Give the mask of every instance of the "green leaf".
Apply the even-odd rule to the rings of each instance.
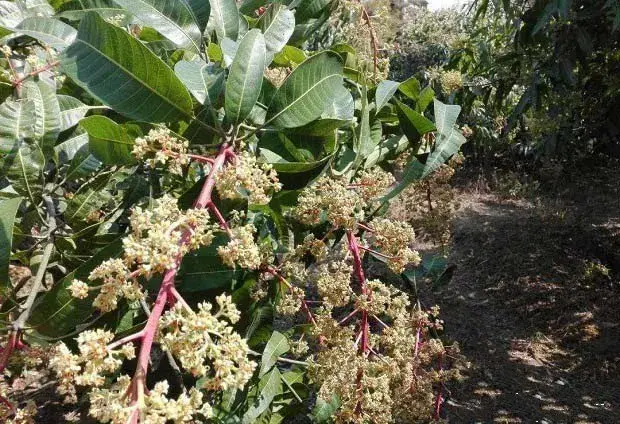
[[[372,167],[379,163],[383,162],[384,160],[393,158],[407,149],[410,144],[406,136],[398,135],[390,138],[380,143],[367,158],[364,167],[367,169]]]
[[[214,64],[208,64],[202,61],[188,61],[182,60],[177,62],[174,69],[176,74],[198,101],[200,103],[206,105],[213,105],[223,90],[225,78],[225,70]]]
[[[299,22],[304,22],[310,18],[316,17],[326,6],[330,4],[332,0],[301,0],[295,9],[296,13],[296,20]]]
[[[0,26],[11,29],[15,28],[24,18],[24,13],[18,4],[14,2],[6,1],[0,1]]]
[[[45,157],[40,148],[36,145],[31,145],[23,143],[20,147],[0,159],[0,168],[3,174],[9,181],[16,192],[21,195],[28,197],[33,204],[38,205],[43,185],[43,180],[42,175],[45,165]]]
[[[427,108],[429,104],[433,101],[435,94],[434,90],[429,85],[423,89],[420,93],[416,102],[416,111],[419,113],[423,113]]]
[[[388,102],[399,88],[399,83],[394,81],[384,80],[379,83],[377,87],[375,96],[376,112],[379,112]]]
[[[242,121],[249,115],[257,101],[261,91],[265,66],[265,40],[259,29],[252,29],[243,37],[239,44],[238,50],[231,66],[228,79],[226,83],[225,106],[226,117],[231,122],[236,124]]]
[[[273,60],[274,64],[281,67],[290,67],[294,68],[307,59],[306,53],[302,50],[294,46],[286,45],[280,52],[276,54]]]
[[[320,397],[317,398],[316,403],[312,411],[313,422],[319,424],[328,423],[337,411],[340,406],[340,399],[336,394],[332,394],[332,396],[329,402]]]
[[[356,142],[353,149],[356,151],[356,164],[360,164],[372,151],[374,148],[374,144],[370,134],[370,121],[369,108],[367,98],[367,89],[365,84],[362,89],[361,102],[361,117],[360,122],[356,129],[355,134]]]
[[[110,165],[119,165],[135,163],[135,159],[131,152],[136,138],[142,135],[140,127],[134,124],[118,124],[104,116],[96,115],[83,119],[79,124],[88,132],[89,138],[89,145],[91,153],[98,159],[105,164]]]
[[[424,178],[432,173],[459,151],[460,147],[466,142],[466,138],[462,134],[456,126],[456,122],[462,108],[457,105],[447,105],[435,99],[434,105],[437,130],[437,137],[434,149],[429,156],[425,164],[425,168],[421,178]]]
[[[183,120],[192,116],[192,100],[186,88],[167,65],[139,41],[123,30],[107,23],[95,13],[91,12],[84,17],[80,24],[76,41],[64,51],[61,57],[62,70],[79,85],[88,91],[97,99],[120,113],[137,120],[156,122]]]
[[[45,154],[49,154],[52,150],[55,142],[60,132],[61,123],[60,120],[60,106],[54,89],[43,80],[34,81],[29,79],[24,85],[24,98],[32,100],[34,107],[34,114],[35,118],[34,125],[34,137],[40,141],[40,146]]]
[[[77,32],[74,28],[57,19],[41,17],[28,17],[21,22],[16,28],[16,32],[29,36],[45,43],[59,51],[61,51],[70,45],[75,39]]]
[[[209,20],[211,9],[210,2],[206,0],[181,0],[188,4],[193,14],[194,19],[198,26],[201,34],[205,32]]]
[[[277,331],[274,331],[263,352],[259,374],[260,378],[266,373],[271,370],[276,363],[278,357],[289,351],[290,347],[287,339],[284,335]]]
[[[115,0],[115,2],[135,16],[146,25],[153,28],[177,46],[181,48],[185,48],[199,54],[202,41],[202,34],[193,11],[188,3],[183,0]]]
[[[105,19],[125,14],[125,10],[121,8],[112,0],[71,0],[64,3],[59,7],[57,16],[71,20],[78,20],[83,18],[90,11],[99,13]]]
[[[253,424],[260,415],[267,410],[277,395],[281,394],[283,389],[282,385],[281,374],[277,367],[273,367],[271,371],[263,376],[260,380],[258,386],[259,392],[257,402],[255,402],[243,416],[243,424]]]
[[[119,257],[122,253],[122,240],[117,239],[93,255],[89,260],[67,275],[49,291],[44,294],[32,314],[28,322],[38,333],[50,337],[57,337],[65,335],[93,315],[94,309],[92,305],[94,294],[85,299],[78,299],[72,296],[67,288],[75,278],[84,281],[88,281],[88,274],[103,261],[112,257]]]
[[[264,35],[266,46],[266,64],[269,65],[273,60],[275,54],[281,51],[293,33],[295,25],[295,14],[285,6],[279,3],[272,3],[270,7],[265,11],[259,20],[258,24]]]
[[[67,163],[73,160],[73,159],[78,152],[86,146],[87,148],[89,141],[88,133],[79,128],[68,138],[68,139],[58,144],[53,148],[61,164]]]
[[[11,253],[13,229],[16,216],[19,207],[22,201],[22,197],[15,197],[17,198],[8,199],[0,201],[0,292],[4,292],[9,287],[9,281],[8,272]]]
[[[309,58],[297,67],[287,78],[275,94],[269,107],[267,115],[268,121],[281,128],[290,128],[302,126],[318,118],[333,101],[333,94],[342,86],[343,80],[342,76],[343,66],[339,55],[332,52],[323,52]]]
[[[210,0],[211,10],[210,23],[214,26],[217,37],[220,41],[225,38],[229,38],[233,40],[237,40],[239,33],[239,14],[235,0]]]
[[[89,106],[85,104],[78,99],[74,97],[66,95],[57,95],[60,109],[60,130],[61,132],[71,128],[79,123],[79,122],[86,114],[89,110],[94,109],[104,108],[106,107]]]
[[[396,100],[396,108],[400,126],[406,136],[414,147],[414,150],[417,150],[416,146],[424,134],[435,130],[435,125],[429,120],[421,114],[415,111],[400,101]]]
[[[91,225],[87,218],[92,213],[100,210],[112,202],[112,195],[106,188],[111,180],[111,174],[107,173],[102,173],[86,184],[82,185],[67,203],[67,207],[63,217],[71,226],[74,230],[80,230]]]
[[[401,83],[398,88],[401,92],[411,99],[417,101],[420,94],[421,88],[420,82],[414,77],[412,77],[407,80]]]
[[[102,165],[102,163],[90,153],[87,145],[76,152],[66,172],[65,177],[67,181],[74,181],[77,179],[82,178],[94,174]]]
[[[17,100],[8,99],[0,105],[0,153],[8,153],[14,150],[25,140],[34,138],[35,117],[34,102],[30,100],[23,99]]]

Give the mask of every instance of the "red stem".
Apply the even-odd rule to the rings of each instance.
[[[12,331],[10,334],[6,345],[2,351],[0,358],[0,374],[4,371],[8,365],[9,359],[16,347],[18,347],[19,338],[20,334],[19,330],[17,331]]]
[[[443,403],[443,382],[440,381],[440,386],[435,400],[434,415],[434,420],[439,422],[440,418],[440,413],[441,407]],[[443,368],[443,352],[439,352],[439,358],[438,369],[440,373]]]
[[[35,76],[52,68],[58,65],[59,65],[60,61],[56,61],[48,63],[46,65],[29,73],[23,77],[17,80],[12,83],[14,87],[19,87],[24,81],[33,76]]]
[[[132,405],[136,407],[132,413],[128,422],[134,424],[140,420],[140,409],[144,406],[143,398],[146,387],[146,376],[152,347],[160,319],[169,300],[177,300],[174,280],[182,258],[179,256],[174,267],[166,271],[151,313],[145,326],[141,333],[141,344],[134,376],[128,392],[131,398]],[[215,183],[215,175],[224,164],[232,149],[224,143],[214,161],[212,167],[200,193],[194,204],[194,208],[203,208],[212,204],[211,199]],[[186,230],[181,240],[181,244],[187,243],[190,235]],[[219,212],[213,204],[209,210]]]

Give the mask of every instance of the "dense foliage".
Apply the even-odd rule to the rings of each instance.
[[[102,422],[124,423],[205,422],[412,422],[439,418],[449,360],[437,334],[441,327],[437,309],[427,310],[400,288],[366,275],[369,263],[382,263],[396,277],[421,260],[410,246],[414,236],[410,224],[385,218],[388,205],[410,184],[440,171],[466,140],[456,125],[460,107],[436,101],[433,89],[412,78],[400,83],[382,78],[380,45],[372,21],[381,18],[361,5],[351,20],[367,28],[367,45],[339,43],[318,51],[304,50],[316,36],[337,7],[325,0],[302,0],[284,4],[249,0],[238,4],[233,0],[126,0],[62,1],[25,0],[0,3],[0,23],[3,33],[0,120],[0,273],[2,340],[0,397],[3,422],[35,423],[37,410],[31,395],[49,379],[67,402],[86,401],[89,415]],[[397,183],[391,172],[403,153],[409,158]]]

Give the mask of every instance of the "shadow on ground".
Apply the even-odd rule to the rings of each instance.
[[[493,194],[479,194],[466,189],[460,194],[462,206],[454,222],[452,251],[449,260],[457,266],[452,281],[439,293],[427,294],[441,307],[448,339],[457,341],[470,367],[464,370],[465,381],[452,384],[445,412],[451,423],[619,423],[620,416],[620,172],[601,170],[574,181],[567,180],[549,190],[554,196],[541,196],[529,201],[503,199]],[[600,266],[588,275],[585,269],[599,263],[610,269],[610,276],[602,275]]]

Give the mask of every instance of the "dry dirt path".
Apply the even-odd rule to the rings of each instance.
[[[464,372],[464,382],[451,384],[445,412],[451,423],[620,423],[620,175],[617,171],[603,170],[572,182],[569,178],[551,191],[560,194],[551,199],[540,197],[533,201],[506,201],[493,194],[472,194],[470,190],[460,194],[462,205],[454,221],[453,244],[449,260],[456,268],[451,282],[438,293],[426,294],[441,307],[447,338],[459,342],[463,355],[471,365]],[[588,265],[599,262],[611,269],[609,278],[596,272],[588,276],[585,270]]]

